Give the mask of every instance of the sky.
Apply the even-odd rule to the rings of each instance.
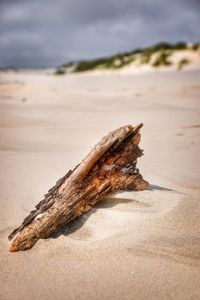
[[[200,0],[0,0],[0,67],[35,68],[54,67],[73,60],[94,58],[131,50],[135,48],[150,46],[155,43],[163,41],[172,42],[182,41],[195,42],[200,41]]]

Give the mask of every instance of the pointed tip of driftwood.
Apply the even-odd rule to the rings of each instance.
[[[132,128],[134,128],[134,131],[138,131],[139,129],[143,127],[143,123],[140,123]]]
[[[9,249],[9,252],[13,253],[11,252],[16,252],[20,250],[18,249],[12,244]]]

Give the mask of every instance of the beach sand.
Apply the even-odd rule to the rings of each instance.
[[[200,299],[200,164],[200,71],[170,72],[155,72],[144,74],[88,74],[55,76],[43,71],[0,72],[0,185],[1,189],[0,202],[0,300],[43,299],[117,299],[121,300],[130,299]],[[122,192],[100,203],[90,212],[70,224],[65,233],[56,238],[41,240],[29,251],[14,253],[9,252],[8,234],[21,223],[52,185],[71,168],[79,163],[98,140],[109,131],[126,124],[135,124],[143,122],[141,146],[146,154],[139,159],[138,166],[142,175],[150,184],[150,189],[142,192]]]

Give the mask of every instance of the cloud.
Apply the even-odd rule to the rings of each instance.
[[[158,0],[100,0],[27,0],[0,0],[0,65],[5,66],[28,67],[50,67],[58,65],[70,60],[102,56],[122,51],[130,50],[136,47],[144,47],[160,41],[169,41],[174,42],[178,40],[196,41],[199,40],[200,15],[200,1],[196,0]]]

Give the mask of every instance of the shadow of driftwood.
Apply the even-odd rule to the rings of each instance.
[[[56,238],[60,236],[60,235],[64,235],[67,236],[67,235],[72,233],[81,228],[92,214],[96,212],[98,209],[102,209],[111,208],[121,203],[126,203],[135,202],[133,201],[140,202],[135,200],[129,199],[117,198],[109,199],[111,198],[107,198],[103,200],[95,205],[89,212],[85,213],[81,216],[71,221],[65,225],[64,225],[58,230],[51,235],[50,238]]]
[[[110,197],[108,197],[98,203],[88,212],[64,225],[58,230],[51,235],[50,238],[56,238],[60,236],[60,235],[64,235],[66,236],[73,233],[82,227],[91,215],[95,213],[98,209],[106,209],[111,208],[122,203],[134,203],[138,206],[144,207],[149,206],[149,204],[133,199],[127,199],[122,197],[120,198],[113,198],[114,194]],[[151,184],[147,190],[152,192],[157,190],[165,192],[171,192],[175,193],[182,194],[182,193],[175,190],[160,186]],[[123,191],[117,193],[119,196],[119,193],[123,194]]]
[[[185,193],[177,191],[177,190],[172,189],[156,185],[152,184],[150,184],[148,190],[153,191],[159,190],[160,191],[165,191],[174,193],[182,195],[185,195]]]

